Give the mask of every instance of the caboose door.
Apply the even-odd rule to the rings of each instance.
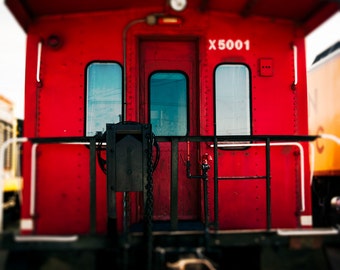
[[[151,123],[153,132],[158,140],[160,147],[160,159],[157,167],[153,175],[154,213],[153,220],[164,221],[171,221],[171,229],[176,229],[178,224],[182,224],[181,221],[200,221],[200,181],[196,179],[187,179],[186,174],[187,143],[178,139],[190,135],[197,135],[198,125],[197,97],[198,93],[197,80],[197,64],[196,41],[165,41],[143,40],[140,43],[140,121]],[[191,152],[197,155],[198,147],[192,146]],[[197,168],[196,163],[190,168],[194,173]]]

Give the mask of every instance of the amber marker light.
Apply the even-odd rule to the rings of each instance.
[[[160,25],[178,25],[182,24],[182,20],[180,18],[176,17],[160,17],[158,18],[157,19],[157,23]]]

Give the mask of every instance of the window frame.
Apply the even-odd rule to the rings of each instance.
[[[159,135],[155,133],[156,137],[183,137],[188,136],[188,135],[190,131],[190,111],[189,104],[190,106],[189,97],[190,99],[189,92],[189,78],[187,74],[182,70],[154,70],[148,77],[148,120],[151,125],[151,80],[152,76],[156,74],[167,73],[172,74],[170,73],[178,74],[182,74],[184,77],[186,81],[185,98],[186,96],[186,109],[185,107],[186,115],[186,130],[185,134],[177,135]]]
[[[225,63],[220,63],[215,67],[214,72],[213,80],[214,84],[214,94],[213,98],[214,106],[214,134],[218,136],[250,136],[253,134],[252,123],[252,75],[250,67],[248,65],[244,63],[236,62],[231,63],[229,62],[223,62]],[[247,117],[248,117],[249,121],[248,125],[249,131],[247,134],[240,134],[236,133],[228,134],[217,134],[218,130],[217,113],[217,105],[216,101],[217,95],[217,85],[218,83],[216,79],[216,76],[218,68],[223,66],[244,66],[248,71],[248,83],[249,81],[248,88],[248,103],[249,109]]]
[[[88,121],[88,107],[89,81],[88,74],[89,76],[89,67],[94,64],[113,64],[120,68],[120,80],[121,78],[120,86],[121,90],[120,97],[120,108],[122,118],[123,116],[123,99],[124,91],[123,86],[124,88],[123,79],[124,81],[123,69],[122,65],[119,62],[110,60],[95,60],[88,63],[85,68],[85,76],[84,80],[85,80],[84,84],[85,88],[84,95],[85,93],[84,100],[84,135],[87,136],[93,136],[91,135],[87,135],[89,134],[88,125],[87,127]],[[99,132],[101,131],[97,131],[95,132]],[[103,128],[106,129],[106,127]]]

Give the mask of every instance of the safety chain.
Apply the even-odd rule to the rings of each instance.
[[[128,229],[130,222],[130,208],[131,210],[130,201],[130,196],[129,192],[124,192],[123,195],[123,227],[124,233],[128,233]]]
[[[153,206],[153,180],[152,175],[153,171],[152,154],[152,147],[154,138],[151,134],[151,127],[149,131],[146,135],[147,142],[147,149],[145,150],[147,154],[147,182],[145,186],[146,190],[146,197],[144,217],[145,227],[145,238],[147,245],[147,269],[150,270],[152,269],[152,260],[153,262],[152,255],[153,251],[152,234],[152,228]]]
[[[146,196],[145,211],[144,216],[145,214],[145,222],[147,233],[151,233],[152,227],[153,206],[153,180],[152,175],[153,171],[152,154],[153,137],[149,132],[147,135],[146,133],[147,143],[147,150],[146,148],[147,156],[147,182],[145,187],[146,189]]]

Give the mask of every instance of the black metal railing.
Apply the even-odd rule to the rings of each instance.
[[[217,231],[219,227],[218,223],[218,196],[219,192],[218,187],[218,181],[229,177],[219,176],[218,171],[218,142],[251,142],[248,147],[252,147],[251,143],[265,143],[265,175],[257,176],[234,176],[229,179],[265,179],[266,183],[266,226],[267,230],[271,229],[271,175],[270,145],[273,142],[306,142],[315,140],[319,136],[297,135],[238,135],[240,136],[233,135],[231,136],[195,136],[173,137],[169,137],[163,136],[157,137],[158,142],[171,142],[171,165],[172,169],[171,186],[171,202],[170,209],[171,227],[173,230],[177,230],[178,218],[177,214],[178,212],[178,207],[177,203],[178,199],[178,179],[177,175],[178,165],[178,156],[177,154],[179,142],[200,142],[211,143],[214,153],[213,164],[214,162],[214,227]]]
[[[171,142],[171,169],[170,208],[171,230],[177,230],[178,226],[178,162],[178,142],[200,142],[211,143],[213,148],[214,156],[213,160],[214,166],[214,228],[218,230],[218,181],[227,178],[218,174],[218,142],[240,142],[265,143],[265,155],[266,171],[265,175],[257,176],[248,176],[232,177],[232,179],[265,179],[266,183],[266,205],[267,209],[266,213],[267,225],[267,229],[271,230],[271,202],[270,198],[271,188],[270,166],[271,162],[270,157],[270,144],[273,142],[306,142],[315,140],[319,136],[284,135],[243,135],[239,136],[195,136],[173,137],[162,136],[156,137],[159,142]],[[97,160],[96,155],[97,144],[103,142],[102,136],[94,136],[92,137],[52,137],[28,138],[32,143],[43,144],[69,143],[84,144],[88,144],[90,152],[90,160],[89,164],[90,168],[90,232],[95,234],[96,228],[96,164]]]

